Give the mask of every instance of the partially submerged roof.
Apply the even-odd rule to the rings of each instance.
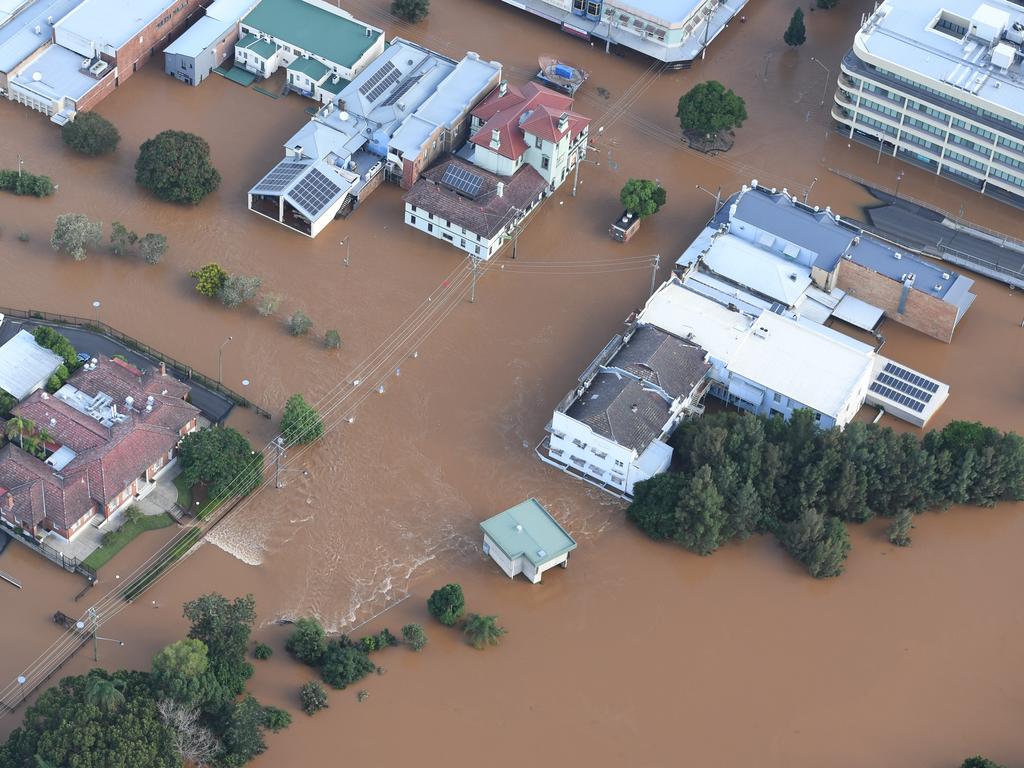
[[[29,332],[22,330],[0,347],[0,388],[19,400],[24,399],[36,387],[48,379],[64,361],[60,356],[37,344]]]
[[[344,67],[352,67],[377,41],[384,34],[381,30],[358,21],[339,9],[332,9],[323,4],[316,4],[299,0],[263,0],[243,20],[243,24]]]
[[[577,543],[543,506],[535,499],[531,498],[481,523],[480,527],[510,560],[525,556],[534,566],[542,566],[577,547]]]

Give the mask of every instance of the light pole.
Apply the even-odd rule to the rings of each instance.
[[[811,57],[811,61],[816,63],[816,64],[826,71],[826,77],[823,89],[822,100],[821,98],[820,106],[824,105],[827,92],[828,86],[831,81],[831,70],[819,60],[815,57]]]
[[[805,191],[804,197],[803,201],[806,206],[809,196],[812,190],[818,179],[817,177],[814,177],[810,185]]]
[[[595,166],[599,166],[601,162],[589,160],[582,156],[578,156],[577,161],[575,166],[574,179],[571,195],[575,198],[577,189],[579,177],[579,170],[580,166],[583,162],[594,164]]]
[[[705,28],[705,32],[701,55],[702,61],[706,56],[706,49],[708,44],[711,19],[713,12],[712,8],[710,6],[710,0],[709,2],[702,11],[707,18]]]
[[[718,214],[721,204],[721,188],[719,185],[717,192],[713,193],[699,184],[695,185],[696,189],[704,192],[715,199],[715,207],[713,216]]]
[[[904,171],[901,170],[898,175],[896,179],[895,197],[898,198],[899,196],[899,191],[901,182],[904,176]]]
[[[95,608],[90,608],[87,613],[90,622],[93,641],[94,657],[94,661],[98,661],[98,641],[103,640],[117,643],[121,648],[125,645],[124,641],[112,638],[102,637],[97,634],[98,628],[98,616]],[[86,622],[79,620],[75,626],[80,632],[84,632],[86,628]]]
[[[343,259],[343,265],[347,268],[350,264],[350,247],[351,235],[347,235],[342,241],[340,241],[339,245],[344,245],[346,249],[345,257],[344,255]]]
[[[218,353],[219,363],[219,367],[218,384],[222,384],[223,364],[222,365],[223,355],[223,349],[229,342],[233,340],[233,336],[228,336],[222,343],[219,348]]]
[[[101,307],[101,302],[98,300],[93,300],[92,305],[97,326],[99,325],[99,311]]]
[[[24,164],[24,161],[19,153],[17,157],[18,161],[18,175],[20,179],[22,175],[22,168]]]

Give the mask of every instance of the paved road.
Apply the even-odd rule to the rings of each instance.
[[[881,205],[866,209],[869,227],[884,236],[941,258],[945,255],[977,260],[980,267],[990,265],[1024,279],[1024,252],[1011,247],[1005,247],[987,239],[943,225],[945,218],[942,214],[874,189],[868,188],[869,192],[881,201]],[[962,266],[967,266],[961,261],[957,261]]]
[[[0,344],[4,343],[22,329],[31,331],[38,325],[50,325],[62,333],[79,352],[85,352],[93,356],[100,354],[110,357],[116,354],[122,355],[135,366],[141,368],[154,368],[158,366],[158,361],[135,351],[115,340],[101,334],[70,326],[59,326],[35,320],[26,320],[8,317],[0,328]],[[191,387],[190,400],[209,419],[215,423],[223,422],[235,404],[227,397],[212,390],[195,381],[176,376]]]

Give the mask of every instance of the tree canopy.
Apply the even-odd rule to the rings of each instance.
[[[224,498],[251,493],[263,481],[263,454],[253,450],[244,435],[229,427],[214,426],[189,433],[180,443],[179,456],[185,481],[190,487],[200,482],[207,485],[210,498]]]
[[[459,584],[448,584],[434,591],[428,599],[427,604],[429,614],[446,626],[453,626],[463,615],[465,611],[465,601],[462,589]]]
[[[467,616],[464,629],[464,633],[469,643],[479,651],[489,646],[497,646],[500,642],[502,637],[506,634],[507,630],[497,624],[497,616],[486,616],[472,613]]]
[[[747,118],[747,113],[744,100],[731,90],[727,90],[722,83],[713,80],[699,83],[681,97],[678,104],[677,113],[683,132],[695,132],[705,134],[714,134],[728,131],[741,126]]]
[[[247,661],[246,656],[251,630],[255,620],[255,601],[251,595],[230,600],[220,594],[210,593],[184,604],[184,614],[192,623],[188,637],[203,642],[208,650],[209,666],[214,676],[230,697],[236,696],[244,690],[245,683],[253,673],[252,665]]]
[[[94,112],[83,112],[77,114],[74,120],[66,123],[62,127],[62,138],[65,144],[78,153],[89,156],[96,156],[113,152],[116,148],[121,136],[116,127],[104,117]]]
[[[71,213],[65,213],[57,217],[51,239],[51,245],[55,251],[68,253],[76,261],[86,260],[88,250],[98,246],[102,238],[102,223],[90,220],[85,214]]]
[[[429,10],[429,0],[393,0],[391,7],[391,13],[406,21],[415,23],[420,21],[427,17]]]
[[[798,47],[804,44],[806,40],[806,32],[804,22],[804,15],[801,8],[796,8],[784,34],[784,42],[791,47]]]
[[[219,296],[229,275],[221,266],[215,263],[209,263],[190,273],[190,277],[195,281],[195,290],[200,294],[209,298],[215,298]]]
[[[352,683],[356,682],[374,671],[376,667],[365,652],[351,643],[346,636],[329,640],[321,661],[320,668],[324,680],[333,687],[343,689]]]
[[[210,149],[208,143],[197,135],[181,131],[167,130],[141,144],[140,153],[135,165],[137,182],[160,199],[169,202],[197,204],[204,197],[217,188],[221,180],[219,172],[212,166],[209,156]]]
[[[318,412],[306,402],[302,394],[294,394],[287,400],[281,422],[281,433],[288,445],[308,443],[321,438],[324,433],[324,427],[322,419]]]
[[[286,650],[299,660],[312,666],[318,665],[326,649],[326,635],[323,628],[316,618],[300,618],[295,623],[294,628],[286,643]]]
[[[665,203],[667,198],[666,190],[657,182],[644,179],[634,179],[630,178],[620,192],[620,200],[627,211],[642,218],[655,214]]]
[[[66,337],[56,330],[48,326],[38,326],[33,331],[33,338],[38,345],[52,351],[64,360],[64,365],[73,370],[78,367],[77,351]]]

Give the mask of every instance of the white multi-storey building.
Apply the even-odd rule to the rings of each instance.
[[[1007,0],[885,0],[866,18],[842,64],[832,114],[850,137],[868,141],[890,153],[993,196],[1018,205],[1024,202],[1024,8]]]

